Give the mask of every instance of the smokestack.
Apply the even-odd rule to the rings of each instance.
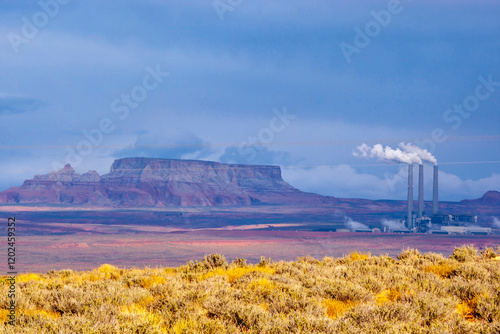
[[[436,214],[438,213],[438,166],[436,165],[434,166],[433,185],[433,213]]]
[[[424,173],[423,164],[419,164],[419,179],[418,198],[418,217],[421,219],[423,215],[424,205]]]
[[[413,228],[412,223],[413,203],[413,165],[409,163],[408,168],[408,207],[407,224],[407,228],[411,230]]]

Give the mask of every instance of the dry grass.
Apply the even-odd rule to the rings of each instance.
[[[500,249],[489,249],[479,252],[471,246],[464,246],[456,249],[449,258],[433,253],[422,254],[413,248],[400,253],[397,259],[355,252],[341,258],[324,257],[321,261],[308,256],[289,262],[274,262],[264,258],[257,264],[248,264],[241,258],[229,264],[223,256],[216,254],[208,255],[200,261],[175,268],[122,269],[106,264],[92,271],[78,272],[70,270],[52,271],[45,274],[25,274],[17,277],[17,327],[7,326],[8,284],[5,277],[0,277],[0,333],[7,333],[460,333],[500,333]]]

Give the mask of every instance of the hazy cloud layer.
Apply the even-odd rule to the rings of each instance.
[[[103,119],[111,120],[115,128],[81,160],[78,171],[90,169],[107,172],[113,159],[128,156],[202,159],[241,163],[274,164],[290,167],[282,172],[292,184],[302,189],[337,196],[404,199],[404,182],[394,176],[405,172],[393,166],[365,166],[373,163],[352,157],[352,151],[363,143],[396,147],[400,142],[419,144],[441,162],[499,161],[500,142],[479,136],[499,136],[500,87],[493,85],[493,92],[473,111],[460,114],[452,108],[475,93],[480,76],[500,81],[499,1],[401,1],[402,10],[348,62],[339,46],[343,42],[355,45],[357,28],[363,30],[374,18],[373,13],[387,10],[387,1],[354,2],[300,1],[244,1],[220,18],[211,1],[96,1],[73,1],[61,6],[48,23],[14,49],[8,34],[23,36],[23,17],[29,20],[42,9],[37,1],[0,1],[2,17],[0,25],[0,139],[2,147],[0,188],[20,184],[24,178],[50,171],[54,161],[64,164],[70,151],[86,140],[85,132],[98,129]],[[489,189],[500,190],[497,173],[499,164],[442,164],[442,199],[472,198]],[[147,74],[146,68],[158,66],[171,74],[121,120],[113,109],[113,102],[132,96]],[[280,131],[273,131],[272,140],[256,147],[254,155],[240,149],[250,139],[271,133],[265,129],[281,129],[280,123],[273,123],[274,109],[285,109],[296,116]],[[437,132],[448,139],[429,141]]]

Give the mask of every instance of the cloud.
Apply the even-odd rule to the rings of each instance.
[[[339,166],[322,166],[310,168],[284,168],[282,173],[284,180],[300,190],[344,198],[392,199],[403,200],[407,195],[407,168],[401,168],[396,172],[388,172],[394,170],[388,168],[383,178],[374,175],[360,172],[351,166],[341,165]],[[473,180],[463,180],[459,176],[443,171],[443,166],[439,172],[439,182],[440,200],[456,201],[479,198],[489,190],[500,190],[500,174],[494,173],[490,176]],[[425,181],[424,185],[426,201],[432,198],[432,166],[424,166],[424,173]]]
[[[276,165],[287,166],[291,164],[293,160],[290,152],[269,150],[267,147],[261,146],[256,146],[242,145],[237,147],[235,146],[227,147],[221,157],[219,158],[220,162],[229,163],[247,164],[268,165]]]
[[[7,96],[9,95],[0,94],[0,115],[11,114],[18,114],[37,110],[47,104],[42,101],[38,99],[34,98],[25,97]]]
[[[201,156],[209,154],[210,150],[209,146],[199,137],[187,131],[179,129],[172,129],[166,128],[163,133],[146,131],[142,131],[137,134],[137,139],[133,145],[125,148],[113,153],[113,156],[122,158],[127,157],[148,157],[155,158],[178,159],[185,158],[186,155],[196,153]]]
[[[118,2],[75,2],[63,7],[55,18],[15,54],[7,38],[0,39],[0,58],[3,66],[0,87],[8,87],[26,97],[41,97],[52,104],[41,112],[25,113],[38,108],[35,101],[4,100],[9,96],[0,96],[0,141],[6,146],[61,145],[61,150],[31,150],[32,156],[22,163],[49,169],[52,159],[63,160],[66,145],[74,146],[82,139],[81,130],[93,128],[103,116],[115,119],[109,105],[113,100],[129,92],[144,77],[144,67],[159,64],[172,76],[123,122],[92,155],[85,158],[82,166],[98,170],[109,167],[108,159],[138,155],[212,160],[230,162],[293,165],[303,158],[307,165],[357,165],[350,148],[361,143],[391,145],[413,138],[429,138],[434,128],[443,128],[448,138],[496,134],[498,113],[494,107],[498,92],[488,101],[481,102],[481,111],[464,120],[459,132],[454,132],[443,119],[443,113],[470,93],[479,75],[487,75],[499,65],[500,41],[493,36],[500,26],[500,22],[495,15],[500,3],[489,1],[451,3],[445,0],[402,4],[406,8],[348,67],[338,46],[341,41],[353,42],[356,27],[363,28],[372,17],[369,12],[385,9],[388,1],[370,2],[363,6],[349,2],[307,2],[296,0],[285,2],[258,0],[254,3],[243,1],[220,22],[212,2],[146,0],[141,2],[126,0]],[[397,171],[385,177],[383,168],[337,166],[329,169],[296,169],[294,181],[302,188],[345,197],[402,198],[406,196],[406,172],[386,165],[388,171]],[[498,187],[491,175],[497,166],[491,165],[457,166],[452,171],[456,176],[443,174],[444,198],[474,198],[488,186]],[[298,118],[252,159],[239,151],[238,144],[269,125],[273,108],[285,106]],[[431,151],[441,160],[449,162],[491,160],[491,153],[499,150],[499,141],[475,142],[467,146],[450,140]],[[23,15],[30,18],[39,7],[36,2],[0,1],[2,16],[0,35],[21,31]],[[3,151],[5,160],[17,157],[10,152]],[[3,174],[5,181],[11,183],[11,174]],[[451,6],[456,15],[445,16]],[[176,134],[177,125],[186,131]],[[15,128],[8,122],[16,120]],[[434,99],[437,90],[441,98]]]
[[[403,182],[394,182],[399,179],[403,180],[407,177],[398,174],[390,175],[385,180],[370,174],[360,173],[352,167],[345,165],[337,166],[323,166],[308,168],[284,168],[282,172],[283,178],[292,185],[300,189],[300,190],[339,197],[352,198],[365,198],[374,199],[391,198],[398,199],[403,197],[405,193],[405,188]],[[405,174],[404,169],[399,172]]]
[[[458,176],[453,174],[439,171],[439,182],[440,192],[444,195],[443,199],[447,198],[451,200],[472,199],[479,198],[487,191],[492,190],[500,191],[500,174],[492,173],[492,176],[480,178],[476,180],[469,179],[463,180]]]

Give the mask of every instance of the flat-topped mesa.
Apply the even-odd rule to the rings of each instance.
[[[81,175],[75,172],[69,164],[62,169],[45,175],[38,175],[30,180],[26,180],[21,187],[14,187],[0,193],[0,202],[9,203],[60,203],[126,207],[243,205],[262,204],[304,204],[315,205],[324,203],[325,197],[300,191],[282,180],[280,166],[243,165],[194,160],[183,160],[148,158],[126,158],[113,161],[110,173],[100,176],[94,170]]]
[[[113,164],[109,174],[103,175],[102,182],[112,200],[118,201],[123,205],[131,205],[135,200],[146,206],[155,205],[207,206],[224,205],[249,205],[260,202],[259,193],[272,192],[300,192],[282,180],[279,166],[265,166],[226,164],[207,161],[142,158],[126,158],[117,160]],[[125,189],[132,190],[134,192],[123,196]]]
[[[123,178],[127,178],[130,182],[135,184],[146,181],[157,182],[176,182],[205,183],[209,185],[222,185],[226,186],[230,184],[241,187],[279,187],[280,189],[284,187],[297,190],[282,180],[280,166],[274,166],[249,165],[227,164],[209,161],[191,160],[161,159],[143,158],[126,158],[115,160],[112,165],[110,173],[103,176],[103,182],[113,182],[118,179]]]

